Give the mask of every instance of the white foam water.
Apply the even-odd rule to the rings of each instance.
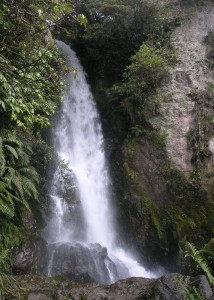
[[[142,266],[124,249],[120,248],[117,244],[112,208],[110,204],[110,196],[109,189],[110,183],[104,150],[104,142],[100,119],[93,97],[86,79],[86,75],[74,51],[68,46],[62,42],[57,41],[57,46],[63,53],[67,60],[67,66],[71,69],[70,73],[65,75],[65,80],[66,84],[63,96],[63,101],[58,121],[57,120],[54,136],[54,143],[56,152],[59,160],[67,164],[68,169],[70,169],[76,183],[78,194],[82,207],[84,222],[84,233],[79,237],[72,223],[72,220],[68,221],[68,206],[63,196],[59,192],[59,188],[62,189],[59,182],[59,171],[56,171],[53,177],[51,192],[52,208],[52,216],[50,219],[47,240],[49,244],[53,243],[72,242],[78,240],[86,245],[98,243],[103,247],[107,247],[108,255],[117,268],[117,276],[112,275],[109,260],[106,261],[106,267],[109,273],[110,283],[118,279],[134,276],[149,277],[157,277],[156,274],[149,272]],[[74,79],[72,69],[76,69],[77,77],[78,78]],[[53,254],[50,261],[54,263]],[[51,267],[49,267],[49,275],[50,271]]]

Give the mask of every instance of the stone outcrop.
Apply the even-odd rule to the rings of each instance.
[[[10,300],[22,299],[33,300],[60,300],[71,299],[76,300],[85,299],[89,300],[91,299],[96,300],[100,299],[111,300],[115,299],[118,300],[146,299],[159,300],[183,300],[188,295],[194,295],[194,286],[204,300],[207,299],[213,299],[213,293],[205,276],[198,276],[193,278],[189,277],[185,277],[177,274],[169,274],[158,279],[132,278],[119,281],[111,285],[84,284],[78,284],[62,278],[32,277],[29,276],[13,278],[16,280],[11,280],[7,290],[7,295],[5,299]]]
[[[171,78],[169,84],[159,91],[162,101],[159,111],[160,115],[153,120],[154,124],[167,134],[167,151],[168,155],[178,169],[182,171],[185,175],[190,176],[193,169],[192,159],[193,153],[188,141],[188,134],[193,127],[197,112],[196,103],[191,95],[198,91],[207,89],[207,83],[214,83],[214,78],[213,71],[210,67],[207,55],[209,51],[209,46],[204,42],[210,32],[214,30],[214,5],[210,0],[201,5],[196,5],[193,1],[189,8],[183,7],[184,15],[181,25],[177,28],[173,34],[171,42],[174,48],[178,61],[170,70],[170,74]]]
[[[135,241],[139,249],[150,262],[156,260],[170,271],[184,271],[186,265],[182,258],[185,242],[189,241],[200,247],[205,244],[212,238],[213,226],[214,166],[213,162],[214,144],[214,129],[213,122],[214,108],[213,104],[214,94],[213,52],[214,40],[213,36],[214,28],[214,1],[182,1],[164,1],[170,5],[179,7],[182,17],[180,21],[180,25],[176,27],[171,37],[171,44],[176,60],[168,66],[169,70],[169,78],[162,85],[154,96],[158,105],[156,110],[149,120],[151,127],[135,137],[128,136],[120,149],[113,159],[113,164],[121,165],[120,170],[125,176],[124,182],[118,182],[120,177],[117,169],[115,173],[118,195],[123,197],[123,201],[120,201],[118,210],[124,214],[121,218],[123,222],[130,223],[130,232],[135,232]]]
[[[108,256],[107,249],[99,244],[95,244],[85,245],[82,243],[76,242],[71,243],[66,243],[49,245],[49,254],[50,260],[48,273],[53,276],[63,276],[79,282],[111,283],[111,276],[116,280],[119,278],[116,267],[114,263]]]
[[[36,239],[32,239],[27,243],[15,247],[14,252],[13,266],[12,266],[14,275],[15,274],[24,274],[28,273],[35,274],[44,274],[48,258],[48,254],[47,245],[41,238],[34,238]]]

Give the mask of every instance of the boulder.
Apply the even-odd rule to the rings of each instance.
[[[49,253],[51,264],[49,265],[49,269],[48,273],[52,276],[62,276],[67,277],[74,280],[78,282],[82,282],[111,283],[111,276],[113,276],[115,282],[118,278],[118,276],[115,264],[108,256],[107,249],[98,244],[91,244],[86,246],[82,243],[76,242],[71,243],[58,243],[49,245]]]

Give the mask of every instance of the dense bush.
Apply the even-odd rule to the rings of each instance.
[[[26,234],[22,220],[23,213],[30,209],[30,203],[38,199],[39,167],[37,171],[32,165],[39,166],[32,161],[35,155],[30,148],[38,143],[36,134],[40,128],[47,127],[50,123],[49,117],[56,111],[61,87],[60,73],[64,64],[64,60],[58,53],[51,36],[50,30],[60,17],[71,10],[71,5],[64,1],[53,0],[43,1],[2,0],[0,6],[0,127],[0,245],[0,272],[10,269],[12,250],[15,245],[25,238]],[[39,159],[44,162],[43,156]]]
[[[141,125],[145,125],[146,120],[148,120],[147,114],[155,108],[155,102],[151,100],[150,96],[155,93],[158,86],[160,86],[163,80],[167,76],[167,71],[166,62],[161,51],[154,48],[148,44],[143,44],[140,49],[131,59],[131,63],[126,69],[123,75],[123,79],[122,83],[115,85],[112,90],[114,98],[113,106],[117,107],[119,106],[118,110],[123,112],[127,117],[130,122],[132,126]]]

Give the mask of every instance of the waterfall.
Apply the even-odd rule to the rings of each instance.
[[[65,275],[75,279],[85,280],[89,279],[101,283],[112,283],[119,279],[133,276],[152,277],[157,277],[142,267],[127,251],[118,246],[116,236],[109,191],[110,183],[104,150],[104,142],[100,120],[93,97],[86,79],[86,75],[75,53],[64,42],[56,41],[57,45],[67,59],[67,67],[71,69],[70,73],[65,75],[66,84],[64,89],[63,100],[58,118],[55,123],[53,135],[54,145],[59,163],[59,167],[54,172],[50,188],[51,214],[48,219],[44,235],[48,243],[50,260],[48,266],[48,275]],[[76,70],[77,77],[75,80],[72,71]]]

